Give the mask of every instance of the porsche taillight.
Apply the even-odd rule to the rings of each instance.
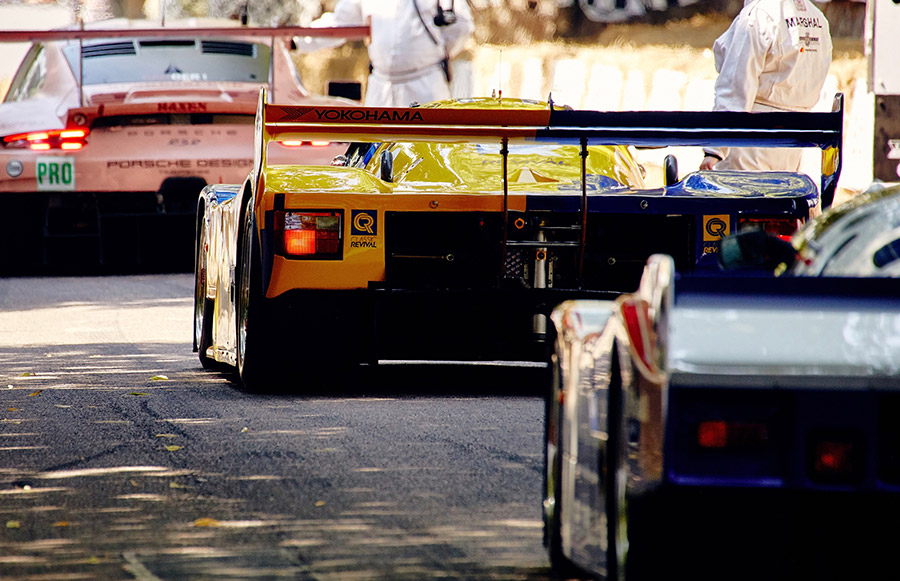
[[[329,145],[332,143],[329,141],[324,141],[318,140],[312,141],[290,140],[282,140],[277,142],[284,147],[292,148],[304,146],[320,147],[324,147]]]
[[[68,151],[74,151],[82,149],[86,144],[86,140],[90,130],[82,128],[28,132],[2,137],[5,148],[20,149],[28,149],[36,151],[63,150]]]
[[[276,217],[281,251],[285,256],[299,258],[330,259],[341,259],[342,244],[342,216],[340,211],[332,211],[295,211],[277,212]]]
[[[783,240],[790,242],[793,235],[798,228],[802,225],[801,221],[795,218],[777,218],[743,217],[739,219],[739,231],[748,228],[753,228],[762,230]]]

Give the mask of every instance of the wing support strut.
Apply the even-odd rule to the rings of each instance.
[[[581,172],[582,199],[581,210],[581,229],[579,241],[578,268],[578,283],[579,287],[583,286],[583,279],[584,259],[587,235],[588,203],[586,162],[588,155],[588,141],[586,137],[581,137],[580,142]]]
[[[502,281],[505,276],[505,271],[508,241],[509,211],[508,155],[509,153],[509,138],[505,136],[501,140],[501,147],[500,152],[502,159],[503,208],[503,241],[501,253],[500,275],[499,280]]]

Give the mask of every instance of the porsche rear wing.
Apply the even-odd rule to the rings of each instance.
[[[776,147],[818,147],[822,152],[821,198],[823,207],[831,206],[840,174],[843,118],[843,94],[836,94],[831,112],[819,113],[773,112],[769,113],[721,112],[608,112],[557,109],[508,111],[477,109],[382,108],[274,105],[267,102],[264,89],[258,101],[254,166],[255,180],[264,180],[267,143],[274,140],[318,138],[339,141],[403,141],[499,144],[503,162],[504,211],[507,211],[508,185],[507,159],[509,143],[561,143],[581,146],[583,209],[587,207],[586,159],[588,145],[629,145],[649,147],[679,146]]]
[[[232,27],[198,27],[178,26],[155,28],[126,28],[51,30],[47,31],[35,30],[0,30],[0,42],[22,42],[75,41],[82,42],[86,40],[124,38],[162,38],[183,37],[200,38],[219,37],[270,38],[272,43],[272,50],[270,56],[268,86],[272,89],[275,85],[275,39],[300,36],[331,38],[341,38],[349,40],[363,39],[369,37],[369,26],[306,27],[249,27],[236,25]],[[81,85],[82,51],[79,49],[79,71],[76,71],[76,82],[78,86],[79,104],[83,107],[83,93]],[[252,114],[252,105],[247,113]]]
[[[350,40],[367,38],[369,34],[369,26],[303,27],[236,27],[179,27],[140,29],[134,28],[52,30],[48,31],[32,30],[0,30],[0,42],[32,42],[118,38],[144,38],[151,37],[158,38],[191,36],[198,37],[231,36],[276,38],[302,36],[329,38],[342,38]]]

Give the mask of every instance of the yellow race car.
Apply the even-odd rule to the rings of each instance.
[[[819,202],[819,189],[806,175],[783,172],[693,172],[680,181],[672,161],[665,187],[645,189],[642,173],[630,146],[776,143],[780,146],[821,146],[824,160],[839,160],[841,112],[773,118],[741,113],[603,113],[560,108],[551,103],[489,98],[447,101],[409,108],[379,108],[272,105],[262,90],[257,111],[254,169],[243,184],[206,186],[199,198],[195,274],[194,346],[204,367],[222,363],[236,368],[243,383],[252,388],[284,372],[301,385],[314,376],[333,376],[357,364],[391,360],[458,360],[545,361],[547,314],[565,298],[612,297],[635,288],[648,255],[665,251],[682,271],[715,273],[719,239],[743,224],[791,232]],[[275,142],[329,138],[353,143],[330,167],[267,163],[267,146]],[[823,193],[833,192],[840,164],[831,162],[822,181]]]

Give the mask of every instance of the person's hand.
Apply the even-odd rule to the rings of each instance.
[[[711,155],[705,155],[699,167],[700,170],[713,170],[718,162],[721,161],[718,157]]]

